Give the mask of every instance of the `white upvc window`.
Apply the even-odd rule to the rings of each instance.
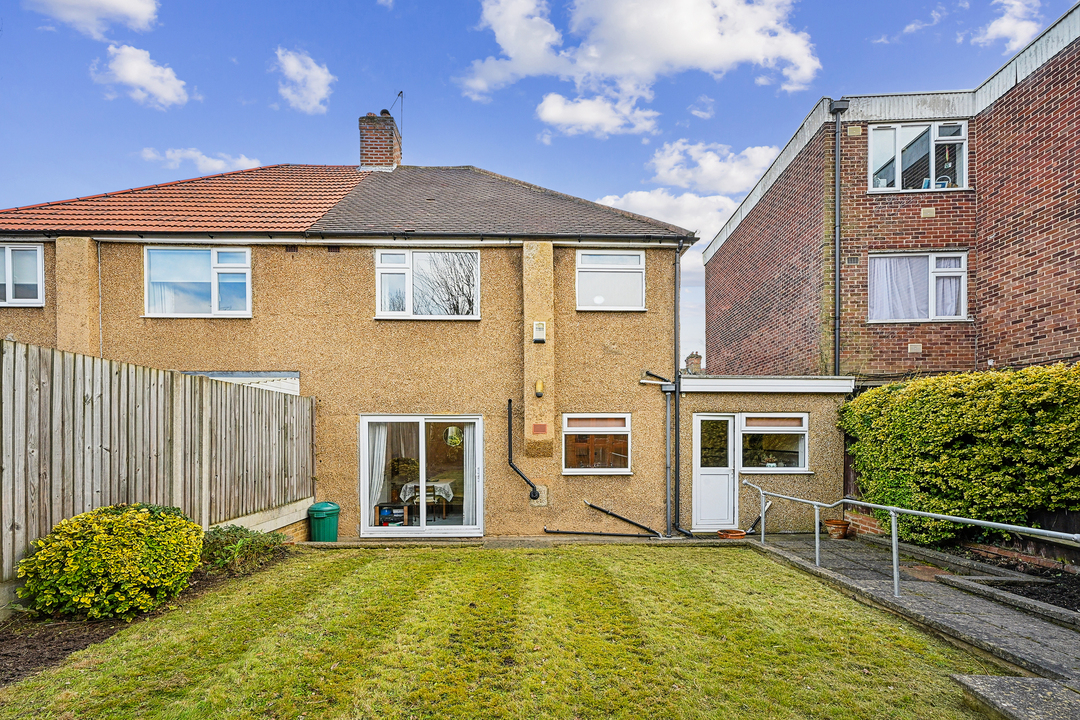
[[[576,264],[576,285],[577,307],[578,311],[645,311],[645,252],[620,250],[578,250]]]
[[[762,473],[784,473],[808,471],[807,443],[808,435],[808,413],[770,413],[766,414],[739,414],[740,466],[741,472]]]
[[[145,312],[147,317],[252,317],[251,256],[249,248],[147,247],[145,251]]]
[[[950,321],[967,320],[967,251],[881,254],[870,255],[868,263],[868,321],[873,322]]]
[[[875,125],[869,127],[869,144],[868,182],[870,191],[886,192],[961,189],[968,187],[967,166],[967,122],[958,120],[951,121],[921,122]]]
[[[563,475],[631,475],[631,414],[563,414]]]
[[[3,281],[0,290],[0,306],[44,306],[44,277],[43,246],[32,244],[1,245],[0,262],[0,277]]]
[[[479,252],[475,250],[435,250],[379,249],[376,253],[376,318],[399,318],[453,320],[474,320],[480,318],[480,263]]]

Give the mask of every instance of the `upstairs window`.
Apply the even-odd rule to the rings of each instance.
[[[869,321],[888,322],[966,319],[967,252],[879,255],[869,257]]]
[[[43,245],[22,245],[0,246],[0,277],[3,281],[0,291],[0,306],[44,306],[44,290]]]
[[[577,309],[598,311],[645,311],[645,251],[578,250],[577,255]]]
[[[478,251],[428,251],[400,249],[376,251],[377,318],[451,319],[478,319],[480,315],[480,267]]]
[[[967,123],[963,121],[945,121],[941,122],[879,125],[870,126],[869,186],[871,190],[937,190],[967,187]]]
[[[147,248],[145,257],[146,315],[153,317],[251,317],[251,273],[250,250],[246,248]]]
[[[627,414],[596,415],[566,414],[563,418],[563,475],[630,474],[630,446],[631,416]]]

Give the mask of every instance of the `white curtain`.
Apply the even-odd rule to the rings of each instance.
[[[957,276],[945,276],[936,278],[936,315],[944,317],[955,317],[960,315],[961,301],[961,278]]]
[[[476,427],[475,423],[464,423],[464,446],[463,453],[464,457],[463,525],[468,526],[477,526],[477,499],[476,495],[477,481],[477,464]]]
[[[869,320],[929,319],[929,259],[926,255],[907,257],[870,257],[869,262]]]
[[[151,282],[149,285],[149,311],[153,313],[176,313],[175,295],[171,284],[162,282]]]
[[[369,439],[369,455],[370,459],[369,472],[369,489],[370,525],[378,524],[376,505],[386,501],[386,475],[387,423],[368,423]]]

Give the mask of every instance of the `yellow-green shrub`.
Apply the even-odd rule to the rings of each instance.
[[[35,541],[36,551],[19,563],[18,573],[27,583],[18,592],[32,611],[43,614],[84,614],[89,618],[117,616],[129,619],[137,613],[151,610],[183,590],[191,573],[199,564],[203,533],[201,527],[184,516],[179,509],[147,505],[117,505],[94,510],[60,522],[47,537]]]
[[[1012,371],[978,372],[923,378],[868,391],[840,408],[840,425],[854,440],[849,447],[866,501],[1006,523],[1030,524],[1029,515],[1034,510],[1080,510],[1080,365],[1057,365]],[[952,537],[963,527],[940,521],[902,517],[899,528],[904,538],[927,543]]]

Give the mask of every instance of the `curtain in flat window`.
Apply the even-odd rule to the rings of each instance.
[[[472,526],[477,524],[476,501],[477,470],[476,453],[476,424],[471,422],[463,424],[464,434],[463,452],[464,458],[464,471],[463,475],[464,485],[463,510],[463,525]]]
[[[929,319],[929,264],[927,256],[907,257],[871,257],[869,261],[869,320],[879,320]]]
[[[369,448],[370,462],[369,485],[370,525],[378,525],[377,505],[388,500],[386,477],[387,459],[387,423],[370,423],[368,427],[369,431]]]
[[[945,276],[936,278],[936,315],[943,317],[954,317],[960,315],[961,301],[961,277],[955,276]]]

